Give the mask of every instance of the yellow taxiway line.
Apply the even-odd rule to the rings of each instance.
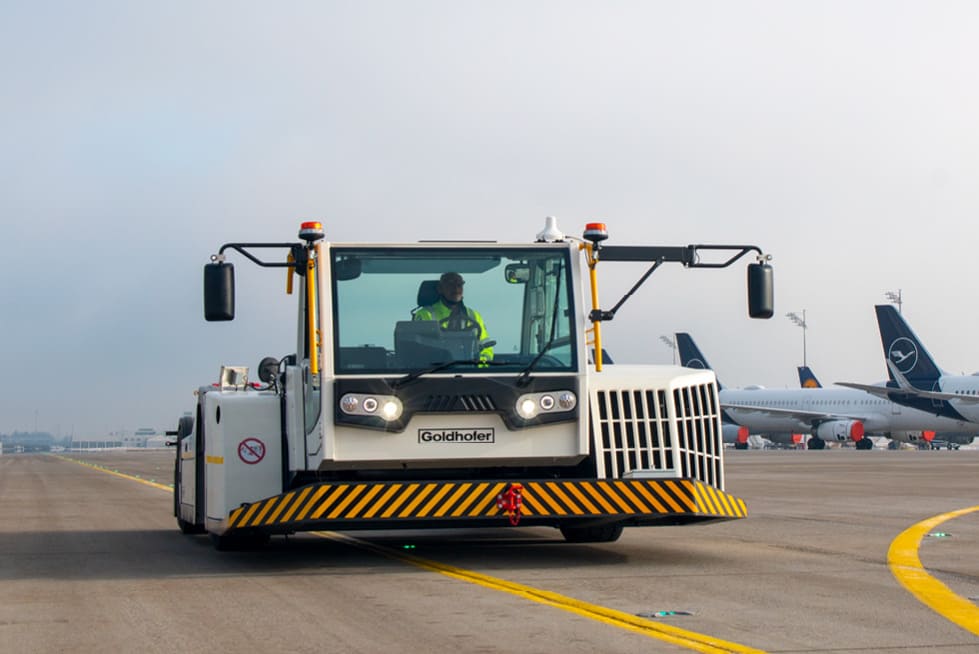
[[[698,652],[711,654],[750,653],[761,653],[764,651],[665,624],[656,623],[630,614],[585,602],[556,593],[512,582],[407,554],[357,538],[336,532],[322,531],[312,533],[318,536],[346,544],[457,579],[557,608]]]
[[[944,584],[927,572],[922,565],[919,557],[920,541],[937,526],[945,521],[974,512],[979,511],[979,506],[973,506],[932,517],[911,526],[896,537],[892,542],[888,552],[888,564],[892,573],[902,586],[923,603],[950,621],[979,637],[979,608],[972,602],[954,593]]]

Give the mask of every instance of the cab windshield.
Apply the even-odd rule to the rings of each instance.
[[[405,373],[448,365],[446,370],[483,374],[521,371],[533,362],[534,372],[576,370],[573,294],[568,249],[551,248],[354,248],[334,247],[331,252],[334,323],[334,369],[336,374]]]

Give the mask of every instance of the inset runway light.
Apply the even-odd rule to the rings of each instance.
[[[927,534],[927,537],[932,538],[944,538],[951,537],[951,534],[946,532],[934,532]]]
[[[694,614],[691,612],[679,610],[660,610],[662,611],[646,612],[635,614],[639,617],[646,618],[657,618],[677,616],[690,616]]]

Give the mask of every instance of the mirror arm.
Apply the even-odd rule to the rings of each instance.
[[[219,251],[219,255],[223,255],[226,249],[231,249],[238,252],[256,264],[263,267],[287,267],[296,269],[305,270],[306,264],[305,258],[295,257],[297,261],[291,262],[268,262],[260,259],[244,248],[288,248],[293,252],[294,256],[300,251],[305,252],[305,245],[297,243],[228,243],[221,246]]]
[[[655,261],[647,271],[619,301],[609,310],[592,309],[588,317],[592,322],[611,321],[618,310],[638,289],[663,262],[678,262],[689,268],[726,268],[750,252],[755,251],[760,257],[764,257],[762,250],[755,245],[716,245],[699,244],[675,247],[653,246],[603,246],[596,254],[604,261],[625,261],[630,262]],[[699,250],[738,251],[725,261],[716,263],[705,263],[697,261]]]

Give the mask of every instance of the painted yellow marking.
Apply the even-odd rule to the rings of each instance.
[[[329,519],[334,519],[340,516],[346,508],[348,506],[366,489],[366,486],[354,486],[347,495],[327,517]]]
[[[391,517],[394,513],[402,504],[419,486],[419,484],[410,484],[404,492],[400,494],[398,498],[385,511],[381,517],[386,518]]]
[[[296,515],[296,520],[299,521],[305,519],[306,514],[315,506],[317,502],[331,487],[326,485],[323,485],[318,488],[300,511]]]
[[[661,499],[667,503],[673,511],[678,513],[683,511],[680,506],[670,494],[664,491],[659,494]],[[680,493],[674,482],[667,481],[663,484],[671,489],[676,493]]]
[[[667,513],[666,509],[658,499],[652,492],[647,484],[641,484],[636,487],[640,493],[654,508],[654,509],[660,513]]]
[[[401,484],[392,484],[387,489],[380,499],[371,506],[368,511],[364,514],[364,518],[372,518],[378,510],[388,502],[395,492],[396,493],[401,486]]]
[[[620,489],[625,485],[621,484],[616,484],[614,485],[605,481],[597,482],[599,487],[606,491],[607,495],[611,498],[614,504],[618,506],[620,513],[630,514],[635,512],[621,497],[619,494]]]
[[[218,465],[222,465],[224,462],[224,458],[220,456],[207,455],[205,458],[206,463]]]
[[[644,504],[632,491],[632,484],[623,483],[617,487],[637,507],[643,512],[648,512],[648,508]]]
[[[268,513],[275,504],[283,499],[282,497],[278,497],[266,501],[264,507],[261,511],[256,517],[254,523],[256,525],[260,525]]]
[[[323,514],[341,495],[348,486],[344,484],[339,486],[332,487],[328,486],[321,487],[314,496],[310,503],[310,507],[320,496],[324,494],[319,491],[330,490],[330,493],[309,516],[313,519],[319,519]]]
[[[575,484],[571,483],[566,485],[566,487],[570,492],[575,497],[588,513],[595,514],[599,514],[600,512],[578,488]],[[581,513],[579,510],[577,513]]]
[[[423,516],[427,517],[439,501],[452,489],[452,484],[445,484],[419,512],[419,516]]]
[[[582,482],[581,486],[587,490],[591,498],[600,504],[604,510],[605,515],[615,513],[614,509],[597,490],[593,487],[592,482]],[[596,485],[601,485],[600,483],[596,482]]]
[[[485,482],[478,484],[475,490],[469,494],[462,504],[452,512],[452,517],[458,517],[464,514],[466,510],[485,490],[489,484]]]
[[[447,501],[442,506],[435,514],[436,517],[443,517],[450,507],[454,505],[465,491],[469,489],[472,485],[470,482],[466,482],[459,485],[459,487]]]
[[[685,505],[686,512],[695,512],[697,509],[694,500],[691,496],[693,487],[696,483],[689,480],[675,481],[666,479],[665,484],[675,491],[681,503]]]
[[[260,505],[260,503],[255,503],[250,506],[245,514],[238,523],[244,526],[248,526],[249,520],[254,513]]]
[[[426,484],[421,489],[418,495],[406,506],[404,511],[401,513],[400,517],[410,517],[415,508],[433,491],[437,484]]]
[[[384,488],[380,485],[372,486],[369,491],[348,513],[347,518],[355,518],[365,506],[369,502]]]
[[[891,544],[888,553],[888,564],[892,573],[902,586],[923,603],[953,623],[979,637],[979,607],[950,590],[947,586],[929,574],[922,566],[918,552],[922,538],[939,524],[951,519],[979,511],[979,505],[932,517],[913,525],[897,536]]]
[[[143,479],[135,476],[117,472],[101,466],[65,456],[51,455],[62,460],[84,466],[108,474],[133,481],[162,490],[173,492],[172,486],[158,483],[154,481]]]
[[[285,522],[289,521],[294,512],[301,506],[306,497],[312,489],[312,486],[306,486],[299,495],[299,496],[290,508],[281,518],[280,522]]]
[[[334,532],[320,531],[311,533],[319,537],[343,543],[452,578],[510,594],[569,612],[616,627],[629,630],[655,639],[706,654],[764,654],[761,650],[669,625],[650,621],[627,613],[592,604],[559,594],[410,555],[357,538]]]
[[[477,516],[484,515],[494,515],[499,510],[495,503],[498,495],[503,492],[506,484],[502,483],[497,483],[490,491],[488,495],[484,497],[482,501],[476,505],[469,515]],[[493,502],[492,508],[487,512],[487,506]]]
[[[278,507],[269,517],[265,524],[271,524],[275,522],[283,511],[290,503],[296,495],[296,491],[289,491],[283,498]]]
[[[405,554],[355,538],[334,532],[314,532],[309,533],[325,538],[344,543],[450,577],[547,605],[613,626],[631,631],[665,642],[706,654],[764,654],[764,651],[669,625],[654,622],[612,609],[588,603],[555,593]],[[167,491],[173,491],[170,487],[66,457],[57,457],[64,460],[86,466],[100,471]],[[283,520],[300,504],[309,488],[303,491]],[[945,520],[971,511],[978,511],[979,506],[953,514],[946,514]],[[327,487],[321,487],[305,509],[304,514]],[[257,502],[248,509],[249,515],[259,507]],[[499,484],[496,490],[501,492],[503,484]]]
[[[551,489],[554,494],[569,508],[571,512],[579,515],[585,512],[564,492],[564,488],[559,484],[555,484]],[[559,509],[555,512],[562,515],[568,512],[564,510]],[[572,483],[567,486],[575,490],[576,490]]]
[[[535,511],[542,515],[548,514],[555,515],[564,513],[559,504],[549,495],[548,490],[542,484],[536,483],[530,483],[528,490],[530,491],[524,498],[525,502],[535,507]]]

